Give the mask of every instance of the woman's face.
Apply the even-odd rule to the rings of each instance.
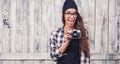
[[[70,27],[74,27],[74,23],[75,23],[77,17],[77,13],[76,9],[72,8],[68,9],[67,9],[64,14],[65,20],[65,25],[69,26]]]

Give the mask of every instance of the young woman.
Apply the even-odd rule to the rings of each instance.
[[[53,32],[52,33],[50,39],[50,56],[51,56],[53,60],[57,61],[57,64],[90,64],[90,56],[88,42],[87,30],[85,29],[84,24],[82,18],[78,12],[78,9],[76,3],[72,0],[66,0],[63,6],[62,15],[63,13],[62,19],[63,25],[62,27],[58,29]],[[80,34],[81,35],[77,34],[82,37],[75,39],[73,39],[72,34],[68,31],[73,31],[74,29],[79,30],[80,30]]]

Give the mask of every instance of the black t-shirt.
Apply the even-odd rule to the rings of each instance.
[[[80,54],[79,50],[80,52],[79,44],[79,40],[77,39],[72,39],[70,43],[65,52],[67,54],[65,55],[59,60],[58,60],[57,64],[80,64]]]

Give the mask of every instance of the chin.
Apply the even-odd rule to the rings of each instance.
[[[75,27],[73,25],[69,25],[71,27]]]
[[[74,26],[74,24],[70,25],[68,26]]]

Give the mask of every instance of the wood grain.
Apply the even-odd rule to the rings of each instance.
[[[49,44],[50,33],[54,30],[58,28],[63,26],[62,21],[62,7],[64,3],[65,0],[0,0],[0,64],[55,64],[50,57],[49,53],[50,51]],[[75,0],[76,3],[78,7],[79,12],[82,17],[84,21],[85,26],[88,31],[90,49],[91,57],[91,63],[94,64],[119,64],[120,62],[120,14],[120,0]]]

